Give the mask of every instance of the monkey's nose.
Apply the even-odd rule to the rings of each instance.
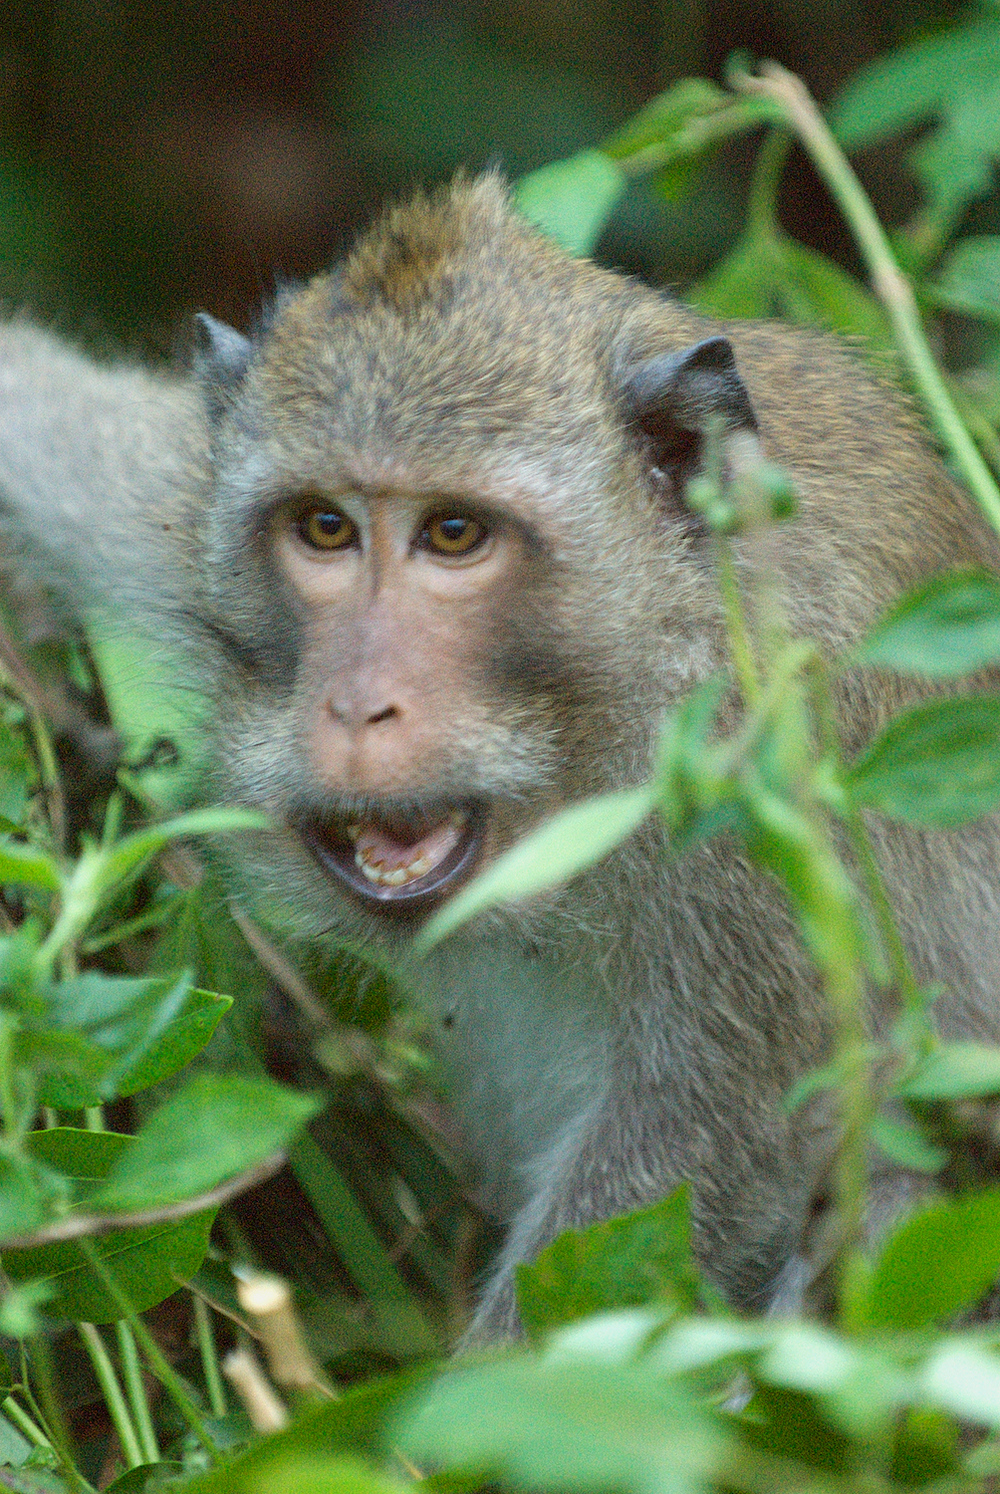
[[[392,703],[376,705],[364,700],[349,700],[332,697],[327,701],[327,711],[333,720],[352,734],[357,734],[388,721],[397,720],[402,716],[399,707]]]

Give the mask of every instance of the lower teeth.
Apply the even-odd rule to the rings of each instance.
[[[431,869],[429,861],[425,858],[419,858],[406,866],[397,868],[391,871],[385,871],[382,867],[373,865],[366,860],[360,851],[355,853],[355,863],[367,879],[380,885],[397,886],[404,885],[423,876]]]

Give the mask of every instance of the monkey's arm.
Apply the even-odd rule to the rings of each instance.
[[[0,329],[0,535],[5,559],[21,574],[38,579],[70,615],[78,619],[106,613],[127,626],[143,625],[186,597],[192,509],[202,485],[207,442],[201,405],[194,386],[132,366],[103,367],[44,332],[16,320]]]

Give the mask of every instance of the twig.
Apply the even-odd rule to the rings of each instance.
[[[4,1250],[23,1249],[91,1236],[98,1236],[117,1230],[140,1228],[182,1219],[207,1209],[216,1207],[273,1176],[286,1163],[286,1153],[280,1149],[261,1162],[212,1189],[195,1197],[157,1208],[127,1213],[107,1214],[74,1214],[45,1226],[34,1232],[6,1237],[2,1242]]]

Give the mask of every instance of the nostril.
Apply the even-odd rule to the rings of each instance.
[[[381,710],[369,715],[366,722],[367,725],[374,725],[384,721],[397,717],[399,713],[395,706],[390,705]]]

